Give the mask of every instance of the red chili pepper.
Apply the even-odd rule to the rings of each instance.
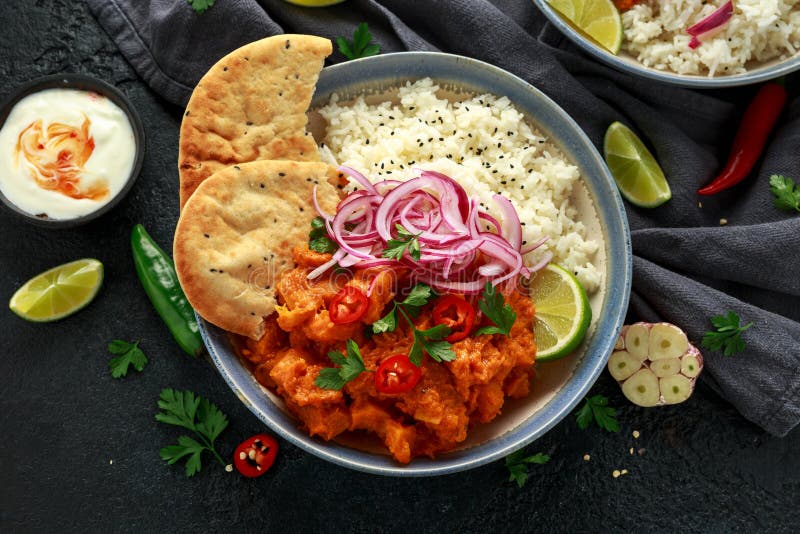
[[[453,343],[464,339],[470,334],[476,317],[476,313],[473,307],[466,300],[459,296],[453,295],[446,295],[438,299],[434,305],[432,313],[434,321],[437,325],[445,325],[449,327],[452,333],[444,339],[448,342]]]
[[[355,322],[365,315],[368,308],[369,302],[367,295],[359,289],[353,286],[346,286],[333,297],[328,308],[331,321],[335,324],[349,324]]]
[[[422,373],[421,369],[412,363],[407,355],[403,354],[397,354],[383,361],[376,370],[375,377],[375,384],[378,391],[385,394],[397,394],[404,393],[411,390],[420,380]]]
[[[747,108],[745,112],[736,135],[727,163],[723,171],[708,185],[698,190],[698,194],[705,195],[711,195],[727,189],[737,184],[749,175],[762,153],[767,140],[787,101],[787,92],[783,86],[774,82],[763,85]]]
[[[253,478],[263,475],[274,463],[278,450],[278,444],[275,438],[266,434],[258,434],[249,438],[240,444],[236,449],[234,453],[234,464],[239,472],[246,477]]]

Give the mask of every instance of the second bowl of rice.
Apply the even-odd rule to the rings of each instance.
[[[552,7],[547,0],[533,0],[553,25],[584,50],[617,69],[656,80],[689,87],[708,88],[753,84],[776,78],[800,69],[800,3],[795,0],[734,0],[732,15],[726,23],[695,47],[690,46],[692,36],[686,30],[725,4],[727,0],[638,0],[613,3],[626,6],[621,11],[621,20],[624,34],[620,51],[615,55],[578,30]]]

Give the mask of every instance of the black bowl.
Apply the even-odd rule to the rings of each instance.
[[[31,80],[18,88],[9,95],[0,107],[0,127],[1,129],[11,111],[20,100],[29,95],[46,89],[71,89],[95,92],[105,97],[122,109],[130,122],[134,134],[135,150],[134,163],[127,181],[120,191],[108,202],[91,213],[78,217],[67,219],[52,219],[46,216],[37,216],[22,210],[0,192],[0,200],[9,209],[31,223],[40,226],[56,228],[69,228],[77,226],[99,217],[113,208],[131,189],[142,167],[145,149],[145,133],[140,117],[133,106],[124,94],[115,87],[99,79],[84,74],[57,74]]]

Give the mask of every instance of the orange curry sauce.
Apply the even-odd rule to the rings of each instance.
[[[56,122],[48,124],[45,130],[41,119],[29,124],[20,134],[14,151],[18,162],[21,155],[32,177],[41,188],[58,192],[74,199],[84,199],[99,200],[110,194],[106,183],[97,184],[82,188],[81,175],[84,171],[83,167],[93,153],[95,146],[94,140],[89,131],[91,124],[90,119],[84,115],[84,120],[80,128]]]
[[[351,275],[331,273],[312,281],[307,280],[307,273],[330,259],[330,255],[313,252],[304,246],[294,249],[295,268],[282,274],[276,285],[279,304],[276,313],[266,319],[266,334],[258,341],[237,337],[236,345],[258,381],[282,397],[290,411],[300,419],[308,432],[329,440],[347,431],[363,431],[376,434],[398,462],[407,463],[415,456],[431,456],[454,449],[464,441],[471,426],[491,421],[500,413],[506,397],[519,398],[528,396],[536,352],[532,327],[535,307],[529,297],[516,292],[505,297],[518,315],[509,337],[498,334],[469,337],[452,345],[457,356],[454,361],[438,363],[425,354],[421,365],[422,377],[415,387],[406,393],[386,394],[376,391],[374,373],[365,372],[338,391],[318,388],[314,382],[321,368],[334,366],[326,354],[333,349],[345,353],[345,340],[352,339],[358,344],[367,370],[375,370],[382,361],[396,354],[408,354],[413,341],[412,331],[402,318],[398,317],[398,327],[395,332],[367,335],[368,326],[389,311],[396,289],[411,286],[406,272],[392,269],[357,270]],[[335,325],[329,318],[327,307],[333,297],[344,285],[353,285],[365,292],[377,275],[367,310],[361,321],[351,324]],[[434,327],[429,303],[414,321],[418,329]]]

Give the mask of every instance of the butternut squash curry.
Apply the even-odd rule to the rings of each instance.
[[[459,184],[445,175],[422,171],[420,176],[403,183],[359,181],[365,186],[341,199],[334,215],[323,212],[311,222],[308,242],[296,243],[291,254],[295,267],[278,274],[275,284],[276,311],[266,318],[261,338],[237,337],[237,349],[260,383],[278,394],[310,434],[330,441],[348,430],[375,433],[398,462],[407,463],[415,456],[433,456],[459,447],[472,425],[489,422],[500,414],[506,397],[519,398],[528,395],[536,350],[533,331],[534,305],[519,282],[531,274],[519,261],[522,247],[513,227],[520,224],[509,202],[495,198],[503,216],[502,224],[474,205]],[[353,169],[341,168],[353,177]]]

